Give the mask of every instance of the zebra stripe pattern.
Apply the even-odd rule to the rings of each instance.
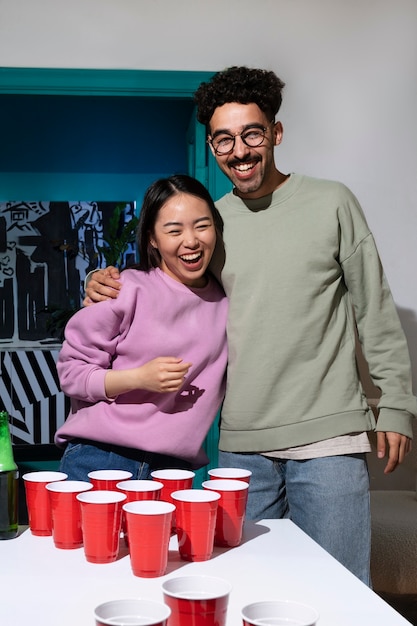
[[[55,432],[64,422],[69,411],[70,402],[60,389],[56,366],[59,350],[19,350],[17,351],[4,351],[0,353],[0,410],[8,411],[10,418],[12,440],[14,444],[48,444],[53,442]]]

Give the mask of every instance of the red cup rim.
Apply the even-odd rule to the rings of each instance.
[[[88,473],[88,478],[96,480],[118,480],[120,481],[129,479],[133,475],[131,472],[124,470],[95,470]]]
[[[68,475],[62,472],[54,471],[43,470],[23,474],[22,478],[27,482],[46,483],[51,483],[53,482],[67,479]]]
[[[159,490],[163,488],[164,484],[155,480],[151,480],[147,479],[143,480],[137,479],[139,480],[128,480],[117,483],[116,486],[117,488],[125,491],[134,492],[138,491],[141,492],[150,492]]]
[[[234,480],[239,478],[235,477],[238,476],[241,478],[249,478],[252,474],[251,470],[247,470],[240,468],[227,468],[219,467],[217,468],[213,468],[208,470],[208,474],[214,478],[212,479],[232,479]],[[216,472],[220,472],[217,476]],[[225,473],[222,477],[221,473]],[[234,472],[236,476],[232,475]]]
[[[106,612],[106,609],[111,609],[111,606],[127,604],[141,605],[141,611],[145,605],[162,610],[161,611],[161,615],[151,619],[148,623],[149,626],[153,624],[158,624],[168,619],[171,614],[171,609],[166,605],[160,602],[138,598],[127,598],[123,599],[110,601],[101,604],[96,607],[94,611],[94,616],[97,621],[106,624],[114,624],[115,615],[106,615],[101,614]]]
[[[289,600],[265,600],[248,604],[241,609],[241,616],[242,620],[255,624],[259,623],[264,625],[265,621],[265,616],[261,615],[254,617],[250,615],[251,610],[256,610],[256,607],[262,606],[265,607],[269,605],[272,609],[284,606],[288,607],[291,605],[306,611],[309,614],[303,619],[307,619],[311,623],[315,623],[319,618],[319,612],[312,606],[301,602]]]
[[[176,481],[177,480],[194,478],[196,473],[190,470],[176,469],[166,469],[164,470],[156,470],[151,472],[152,477],[157,479],[172,480]]]
[[[225,491],[241,491],[245,490],[249,488],[249,484],[241,480],[233,479],[210,479],[202,483],[203,488],[212,490]]]
[[[177,577],[166,580],[162,585],[163,593],[170,597],[177,598],[187,599],[186,591],[178,589],[176,592],[175,587],[185,583],[192,592],[192,600],[203,600],[208,598],[207,592],[205,592],[202,588],[198,588],[197,585],[206,582],[211,584],[214,582],[220,587],[225,587],[220,593],[213,593],[212,598],[221,598],[229,595],[232,589],[232,585],[226,580],[218,577],[206,576],[200,576],[191,576]]]
[[[126,495],[119,491],[96,490],[86,491],[87,492],[78,493],[76,496],[77,500],[83,503],[94,504],[111,504],[121,502],[126,500]]]
[[[174,504],[167,502],[159,500],[140,500],[126,503],[122,506],[123,510],[128,513],[146,515],[155,515],[168,513],[173,512],[176,508]]]
[[[212,490],[204,489],[187,489],[183,490],[178,490],[171,493],[171,498],[178,501],[185,502],[194,503],[192,502],[198,503],[211,502],[219,500],[221,498],[221,494],[216,491]]]
[[[79,493],[93,489],[93,484],[85,481],[67,480],[58,481],[46,484],[45,488],[49,491],[60,493]]]

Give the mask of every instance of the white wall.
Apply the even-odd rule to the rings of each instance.
[[[69,67],[135,69],[218,70],[235,63],[274,69],[287,84],[281,116],[285,129],[284,143],[277,151],[278,166],[284,171],[296,171],[341,180],[350,186],[361,202],[375,236],[409,342],[417,391],[417,121],[417,1],[411,0],[210,0],[35,0],[0,0],[0,65],[14,67]]]

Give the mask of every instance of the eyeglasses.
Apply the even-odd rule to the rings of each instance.
[[[266,138],[267,128],[260,126],[253,126],[245,128],[242,132],[233,135],[221,132],[217,136],[208,139],[216,154],[217,155],[224,155],[233,151],[235,144],[236,137],[240,137],[243,142],[246,146],[255,148],[261,146]]]

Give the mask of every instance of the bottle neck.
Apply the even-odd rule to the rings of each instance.
[[[17,469],[14,459],[10,433],[8,417],[7,413],[1,412],[0,415],[0,471],[9,471]]]

